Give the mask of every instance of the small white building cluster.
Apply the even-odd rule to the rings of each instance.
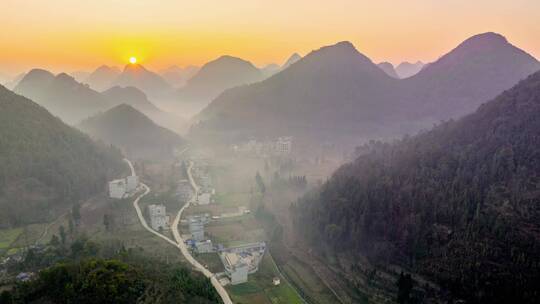
[[[203,214],[199,215],[188,216],[187,220],[189,228],[190,238],[187,242],[188,246],[189,244],[193,250],[199,253],[204,253],[215,252],[214,247],[211,240],[205,238],[204,225],[209,223],[210,219],[209,214]]]
[[[266,250],[266,242],[259,242],[257,243],[252,243],[220,250],[219,255],[222,262],[225,268],[225,273],[229,278],[232,285],[244,283],[248,281],[248,274],[252,274],[258,271],[258,267],[263,257]]]
[[[168,215],[166,213],[166,208],[164,205],[160,204],[153,204],[148,206],[148,215],[150,220],[150,224],[151,228],[157,231],[169,229],[169,223],[170,219]]]
[[[120,199],[131,196],[135,193],[137,188],[139,184],[139,180],[138,176],[133,175],[123,178],[114,180],[109,182],[109,196],[112,198]]]
[[[246,142],[232,147],[233,151],[237,153],[248,154],[259,156],[276,156],[289,155],[292,151],[293,138],[289,136],[283,136],[285,137],[280,137],[274,140],[259,141],[252,139]]]

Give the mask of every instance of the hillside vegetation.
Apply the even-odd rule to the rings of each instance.
[[[316,192],[303,198],[294,207],[298,231],[313,242],[314,247],[321,249],[327,247],[334,252],[344,252],[355,258],[366,257],[374,264],[382,268],[395,264],[434,280],[451,293],[453,297],[464,299],[471,303],[535,303],[539,297],[540,261],[540,73],[536,73],[493,100],[483,105],[474,113],[462,119],[442,124],[431,131],[393,144],[373,144],[365,148],[366,153],[350,164],[343,166]]]
[[[122,149],[128,155],[134,157],[150,158],[163,157],[171,157],[174,148],[185,145],[185,141],[177,134],[169,130],[159,126],[146,116],[131,106],[125,104],[121,104],[111,109],[83,121],[78,127],[85,132],[95,138],[116,146]]]
[[[84,134],[66,125],[37,104],[0,86],[0,169],[0,227],[13,226],[25,223],[49,219],[61,206],[77,202],[103,190],[108,179],[124,169],[119,151],[97,144]]]
[[[207,278],[176,263],[166,263],[147,256],[141,249],[135,248],[126,249],[120,241],[115,240],[104,243],[97,243],[84,236],[77,237],[69,246],[59,241],[58,237],[54,236],[50,244],[41,250],[29,249],[22,262],[9,269],[10,273],[21,271],[30,272],[36,274],[26,282],[16,282],[12,285],[2,289],[0,293],[0,303],[5,304],[32,303],[77,303],[128,304],[139,303],[166,304],[170,303],[197,304],[221,303],[219,296]]]

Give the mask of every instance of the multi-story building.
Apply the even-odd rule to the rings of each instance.
[[[289,154],[291,153],[292,145],[292,137],[280,137],[276,140],[275,145],[275,152],[279,154]]]
[[[219,255],[222,262],[225,268],[225,272],[230,279],[232,285],[243,283],[247,281],[248,274],[252,274],[258,271],[258,267],[264,255],[266,248],[265,242],[260,242],[258,243],[252,243],[239,246],[222,249]]]
[[[247,282],[248,280],[248,272],[249,267],[247,263],[243,261],[243,259],[238,254],[232,253],[225,253],[220,256],[225,267],[226,273],[228,275],[232,285],[235,285]]]
[[[202,241],[205,239],[204,234],[204,225],[206,222],[202,217],[198,216],[193,216],[188,219],[189,231],[192,239],[198,241]]]
[[[148,213],[150,220],[150,224],[151,228],[157,231],[162,230],[168,229],[169,227],[169,217],[166,213],[166,207],[163,205],[159,204],[153,204],[148,206]]]

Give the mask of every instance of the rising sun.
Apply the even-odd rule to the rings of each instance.
[[[130,56],[129,61],[131,64],[135,64],[137,62],[137,58],[135,57],[131,57]]]

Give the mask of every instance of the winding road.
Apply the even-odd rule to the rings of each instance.
[[[197,194],[199,189],[194,180],[191,173],[191,170],[193,166],[193,162],[190,162],[189,166],[187,170],[188,175],[191,185],[195,192],[191,199],[180,209],[171,226],[172,232],[178,247],[188,262],[190,262],[195,268],[197,270],[203,273],[206,277],[210,279],[212,284],[218,293],[225,304],[233,304],[225,288],[220,284],[215,275],[193,258],[179,232],[178,227],[183,211],[193,203],[196,199]]]
[[[138,204],[141,198],[148,194],[152,190],[147,185],[141,182],[140,185],[144,188],[144,192],[138,195],[137,197],[133,202],[133,206],[135,209],[140,222],[145,229],[176,247],[179,248],[186,260],[197,270],[203,273],[203,275],[210,279],[213,286],[220,296],[224,304],[233,304],[233,303],[224,287],[220,284],[215,275],[193,258],[188,249],[178,230],[178,225],[183,212],[196,198],[196,194],[180,209],[171,227],[175,240],[173,240],[149,227]],[[191,174],[191,170],[194,164],[191,161],[188,170],[188,176],[192,186],[197,194],[198,188]],[[135,175],[135,171],[133,165],[127,158],[123,160],[128,163],[131,170],[132,175]]]

